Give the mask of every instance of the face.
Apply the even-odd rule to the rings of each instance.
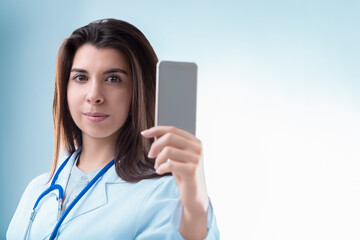
[[[97,49],[92,44],[85,44],[78,49],[74,57],[67,89],[67,97],[70,113],[75,123],[82,131],[83,137],[100,138],[117,137],[119,130],[125,122],[129,113],[132,94],[132,79],[129,64],[125,56],[120,51],[110,48]]]

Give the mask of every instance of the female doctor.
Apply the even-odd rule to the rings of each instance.
[[[76,30],[64,42],[60,48],[57,56],[53,113],[55,136],[54,156],[50,172],[39,176],[30,182],[21,199],[7,231],[7,239],[186,239],[220,239],[213,210],[207,194],[202,161],[202,146],[200,141],[189,133],[171,126],[154,126],[155,81],[157,57],[149,42],[137,28],[126,22],[113,19],[104,19],[89,24]],[[63,161],[59,161],[59,154],[61,147],[69,153],[69,157]]]

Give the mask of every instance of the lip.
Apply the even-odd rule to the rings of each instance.
[[[87,113],[83,113],[87,119],[93,122],[100,122],[105,120],[105,119],[109,117],[109,114],[102,113],[96,112],[85,112]]]

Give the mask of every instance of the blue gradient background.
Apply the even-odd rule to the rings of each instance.
[[[0,197],[0,239],[4,239],[6,230],[23,191],[31,179],[49,169],[53,150],[52,104],[56,55],[61,42],[75,29],[97,19],[111,17],[122,19],[134,24],[148,37],[160,59],[198,62],[199,70],[197,136],[203,141],[209,194],[214,206],[222,239],[359,239],[360,209],[360,152],[359,148],[360,138],[360,67],[360,1],[278,1],[121,1],[6,1],[2,0],[0,4]]]

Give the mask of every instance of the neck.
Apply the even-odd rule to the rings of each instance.
[[[85,134],[82,135],[83,143],[80,157],[77,163],[78,168],[85,173],[88,173],[103,167],[112,160],[115,156],[115,147],[116,141],[118,134],[114,134],[106,138],[93,138]]]

